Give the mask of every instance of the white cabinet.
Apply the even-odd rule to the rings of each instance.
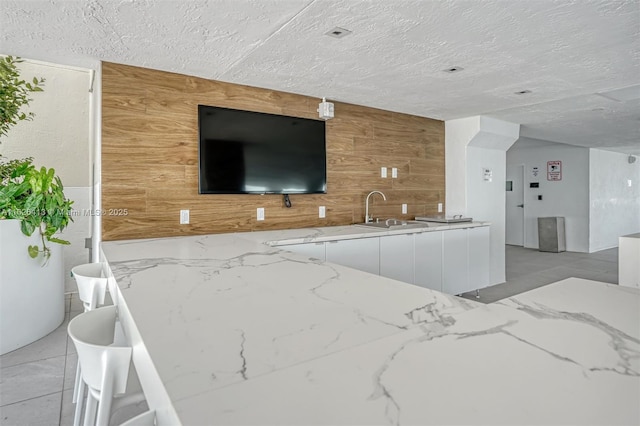
[[[618,267],[619,285],[624,286],[640,288],[640,233],[636,233],[619,237],[618,262]]]
[[[459,294],[470,291],[469,282],[468,259],[468,251],[467,228],[463,229],[455,229],[443,231],[443,283],[442,292],[450,294]]]
[[[314,242],[312,243],[290,244],[278,246],[276,247],[296,253],[302,254],[310,257],[311,258],[318,259],[325,262],[325,242]]]
[[[379,245],[379,237],[374,237],[370,238],[352,239],[346,240],[330,241],[325,244],[326,261],[353,268],[359,270],[375,274],[379,274],[380,270],[379,265],[379,256],[380,252]]]
[[[277,247],[324,261],[330,262],[446,293],[456,295],[489,286],[490,256],[490,228],[486,226],[475,227],[361,238],[348,239],[333,241],[281,245]]]
[[[414,283],[414,234],[401,234],[396,235],[380,237],[380,275],[386,277],[409,283]]]
[[[414,284],[423,287],[438,291],[442,291],[442,252],[443,236],[444,232],[440,231],[433,231],[416,234],[414,238],[414,248],[415,252],[414,261]]]
[[[490,282],[490,227],[476,227],[467,229],[468,243],[468,251],[469,291],[472,290],[484,288],[488,286]]]

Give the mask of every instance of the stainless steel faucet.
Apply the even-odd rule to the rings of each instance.
[[[369,198],[374,194],[380,194],[386,202],[386,197],[382,192],[375,190],[369,193],[366,198],[365,207],[365,223],[368,223],[372,221],[372,217],[369,216]]]

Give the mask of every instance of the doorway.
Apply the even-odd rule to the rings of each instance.
[[[508,165],[506,168],[506,218],[505,243],[509,245],[524,246],[524,165]]]

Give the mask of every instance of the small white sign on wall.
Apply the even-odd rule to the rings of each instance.
[[[539,175],[539,167],[537,166],[533,166],[531,170],[531,175],[533,178],[537,178]]]
[[[483,167],[482,170],[483,176],[483,180],[485,181],[492,182],[492,170],[488,168]]]
[[[562,161],[547,161],[547,181],[562,181]]]

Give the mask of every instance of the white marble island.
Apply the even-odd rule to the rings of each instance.
[[[502,304],[484,305],[336,265],[323,263],[261,244],[272,239],[273,233],[252,233],[103,243],[103,253],[115,279],[110,282],[128,335],[134,346],[134,360],[151,407],[157,409],[160,424],[368,425],[373,424],[563,424],[571,423],[632,424],[640,422],[640,330],[640,291],[595,283],[595,290],[573,311],[562,306],[523,308],[524,304],[538,302],[515,298]],[[601,300],[612,301],[615,319],[611,309],[590,309]],[[292,230],[290,236],[299,237],[301,230]],[[570,284],[558,283],[558,290]]]

